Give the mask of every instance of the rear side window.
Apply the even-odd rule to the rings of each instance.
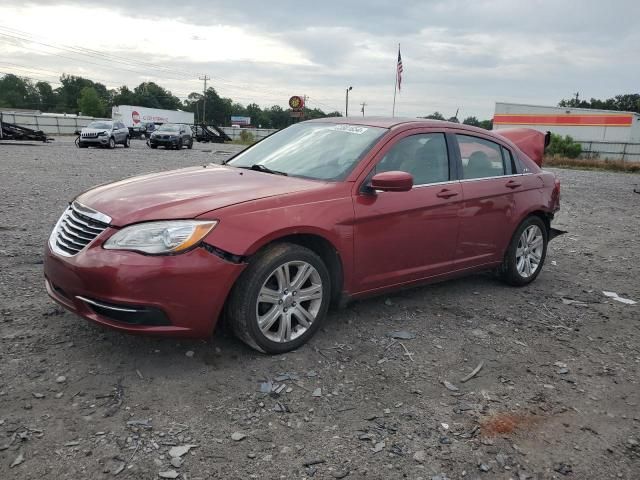
[[[502,176],[506,174],[505,163],[503,157],[502,147],[496,143],[476,137],[465,135],[456,135],[462,159],[462,167],[463,179],[475,179]]]

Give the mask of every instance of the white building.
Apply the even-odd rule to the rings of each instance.
[[[570,135],[575,140],[582,144],[586,156],[597,156],[601,158],[620,159],[631,161],[640,161],[640,113],[565,107],[554,107],[520,104],[497,102],[493,122],[493,128],[497,130],[502,128],[521,127],[528,127],[544,132],[549,131],[563,136]]]

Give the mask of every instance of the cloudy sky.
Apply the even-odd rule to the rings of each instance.
[[[404,75],[395,113],[410,116],[429,114],[437,110],[451,117],[459,107],[461,117],[491,118],[496,101],[552,105],[578,91],[582,97],[600,98],[639,91],[640,68],[640,0],[519,0],[404,0],[396,2],[372,0],[306,2],[285,0],[261,1],[170,0],[89,2],[81,0],[0,1],[0,72],[56,82],[61,73],[80,75],[99,81],[111,88],[125,84],[132,88],[143,81],[155,81],[182,98],[203,88],[197,77],[206,73],[219,93],[245,104],[255,102],[262,106],[285,105],[292,94],[309,95],[309,107],[344,111],[345,87],[354,86],[350,96],[350,113],[359,114],[360,102],[367,102],[366,114],[391,115],[398,42],[401,46]]]

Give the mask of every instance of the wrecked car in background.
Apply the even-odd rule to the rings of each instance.
[[[299,122],[244,150],[223,165],[211,165],[140,176],[94,188],[74,198],[55,225],[46,248],[44,272],[48,294],[66,308],[90,320],[125,332],[198,337],[210,336],[219,318],[226,316],[237,336],[255,349],[270,353],[287,352],[305,343],[321,326],[330,305],[410,286],[442,280],[482,270],[495,270],[509,285],[522,286],[534,281],[543,267],[554,214],[559,208],[560,185],[554,174],[541,170],[545,135],[534,131],[497,133],[448,122],[406,119],[332,119]]]

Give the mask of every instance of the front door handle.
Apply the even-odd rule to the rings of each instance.
[[[447,199],[458,195],[458,193],[454,191],[452,191],[448,189],[444,189],[442,190],[435,195],[438,197]]]
[[[507,182],[505,186],[508,188],[513,189],[520,187],[522,184],[516,181],[512,180],[511,180]]]

